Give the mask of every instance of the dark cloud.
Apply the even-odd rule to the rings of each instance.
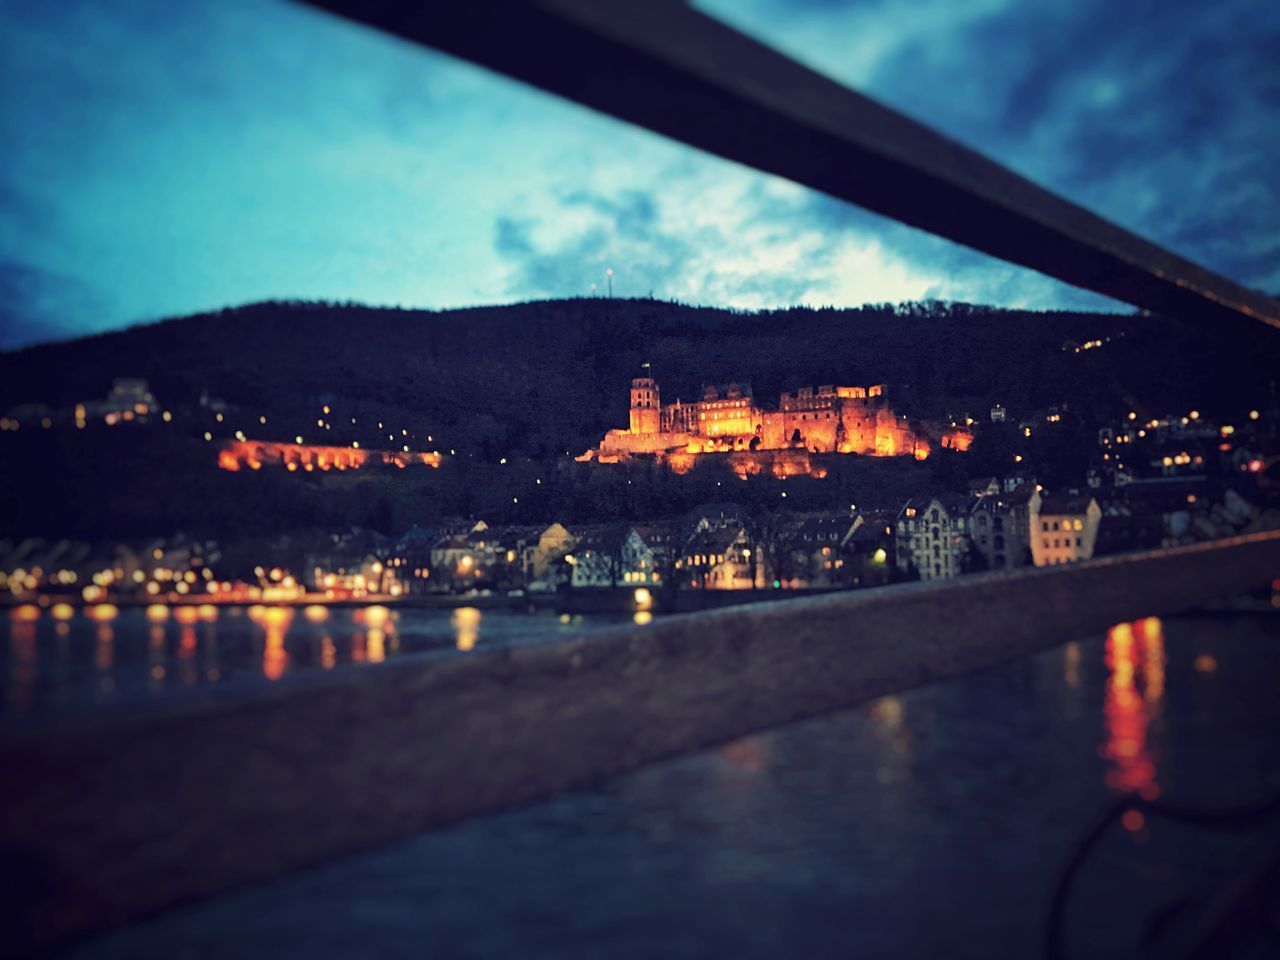
[[[9,261],[0,261],[0,350],[11,349],[31,343],[61,339],[76,333],[85,333],[82,325],[70,321],[65,306],[69,303],[78,305],[82,316],[89,315],[101,305],[85,285],[74,279],[25,264]]]
[[[1280,150],[1280,76],[1275,57],[1280,44],[1280,4],[1239,0],[1209,4],[1194,2],[1076,0],[1071,3],[1011,3],[998,13],[962,23],[946,45],[929,38],[903,45],[886,56],[870,81],[874,93],[1109,218],[1249,285],[1280,285],[1280,263],[1260,251],[1274,251],[1280,219],[1280,182],[1273,159]]]
[[[580,188],[556,193],[557,212],[544,219],[501,217],[495,222],[494,251],[514,270],[507,292],[513,295],[558,296],[588,293],[592,282],[605,287],[604,270],[616,266],[620,293],[625,282],[627,295],[636,296],[663,289],[681,272],[688,250],[688,239],[658,227],[656,199],[642,190],[625,190],[615,196]],[[589,222],[567,230],[561,225],[575,210],[588,210],[594,215]],[[538,231],[551,237],[540,244],[533,238]]]
[[[523,258],[535,255],[536,251],[530,239],[531,221],[509,217],[500,217],[496,220],[494,245],[497,252],[504,258]]]

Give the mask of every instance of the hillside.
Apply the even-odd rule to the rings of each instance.
[[[114,333],[0,355],[0,410],[31,402],[65,405],[105,395],[114,376],[145,376],[163,404],[192,404],[202,390],[248,409],[273,411],[282,427],[309,423],[321,398],[345,409],[418,425],[447,445],[464,444],[483,456],[499,452],[543,456],[584,447],[610,426],[625,424],[627,382],[648,361],[667,399],[695,396],[703,383],[746,380],[767,404],[781,391],[805,384],[886,382],[905,411],[922,415],[981,413],[997,400],[1016,413],[1067,401],[1105,413],[1135,404],[1160,412],[1186,406],[1233,409],[1256,402],[1274,360],[1159,319],[1129,316],[1001,311],[977,306],[932,304],[838,310],[795,309],[746,314],[646,300],[580,299],[439,312],[319,304],[265,303],[161,322]],[[1063,344],[1106,338],[1106,346],[1075,355]]]
[[[28,429],[0,434],[0,532],[125,536],[204,525],[212,532],[353,523],[389,528],[460,513],[533,522],[571,514],[580,518],[656,514],[724,493],[712,474],[627,480],[618,472],[577,469],[567,457],[595,443],[608,427],[626,425],[628,382],[647,361],[667,400],[695,397],[704,383],[748,381],[764,404],[775,404],[778,392],[813,383],[888,383],[895,408],[918,417],[971,416],[983,422],[992,403],[1001,402],[1016,419],[1065,402],[1073,413],[1061,469],[1067,482],[1080,482],[1097,426],[1135,408],[1145,416],[1197,408],[1209,415],[1235,415],[1261,403],[1276,365],[1276,354],[1218,339],[1161,319],[1135,316],[1025,312],[940,304],[744,313],[644,300],[579,299],[440,312],[304,303],[267,303],[171,320],[95,337],[0,355],[0,411],[38,402],[57,410],[104,396],[117,376],[146,377],[161,405],[176,412],[169,428]],[[311,477],[233,476],[214,469],[204,429],[226,437],[239,428],[261,439],[315,438],[323,404],[335,411],[322,442],[370,446],[388,439],[375,425],[404,428],[411,444],[458,453],[430,476],[362,474],[358,484]],[[980,441],[962,461],[932,457],[927,467],[884,468],[852,464],[808,496],[796,487],[788,504],[820,504],[871,489],[884,496],[956,482],[1007,460],[1001,446]],[[217,425],[196,403],[203,390],[229,404],[225,422]],[[1097,340],[1102,346],[1078,352],[1070,345]],[[770,496],[766,482],[749,496]]]

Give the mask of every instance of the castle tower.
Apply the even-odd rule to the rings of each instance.
[[[630,433],[635,434],[655,434],[660,432],[660,421],[661,407],[658,387],[654,379],[647,377],[633,379],[630,394]]]

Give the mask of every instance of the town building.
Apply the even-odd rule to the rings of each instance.
[[[431,570],[430,582],[432,590],[458,592],[480,587],[491,573],[498,556],[498,542],[485,522],[480,520],[461,530],[448,531],[435,542],[430,550]]]
[[[764,586],[764,558],[744,526],[726,526],[698,531],[684,546],[675,564],[676,576],[680,585],[693,589],[720,590],[752,589]]]
[[[897,519],[896,560],[900,573],[907,576],[914,574],[923,580],[951,578],[967,571],[969,564],[969,499],[958,495],[945,494],[933,497],[914,498],[903,507]]]
[[[135,419],[144,420],[150,415],[158,410],[158,403],[151,391],[147,380],[133,377],[115,378],[106,398],[101,401],[92,401],[82,405],[89,416],[98,416],[106,418],[113,423],[118,419],[131,420]]]
[[[1042,496],[1036,510],[1031,513],[1031,550],[1036,566],[1056,565],[1090,559],[1094,555],[1102,513],[1097,500],[1090,495],[1074,493]]]
[[[854,587],[874,587],[890,583],[892,571],[896,568],[896,546],[894,534],[895,510],[876,510],[859,514],[854,530],[843,546],[844,558],[850,585]]]
[[[667,581],[663,569],[663,547],[651,544],[636,527],[614,525],[591,533],[580,540],[575,551],[575,561],[572,566],[571,585],[575,588],[608,587],[660,587]]]
[[[1012,493],[986,492],[974,501],[970,511],[969,532],[974,551],[986,569],[995,570],[1011,569],[1029,564],[1033,561],[1029,539],[1031,513],[1038,510],[1041,496],[1036,484],[1028,483],[1018,486]]]
[[[777,587],[789,589],[831,589],[851,585],[853,566],[846,564],[845,550],[862,520],[852,513],[802,513],[772,524],[761,536],[760,549],[766,562],[766,579]]]

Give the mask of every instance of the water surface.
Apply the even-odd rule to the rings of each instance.
[[[80,960],[160,956],[275,958],[283,957],[662,958],[1040,957],[1050,894],[1062,865],[1100,813],[1128,791],[1206,808],[1232,806],[1280,790],[1280,617],[1264,615],[1138,621],[1045,653],[658,764],[529,806],[464,822],[384,849],[179,909],[73,949]],[[1068,956],[1132,957],[1163,908],[1193,909],[1280,840],[1280,823],[1223,834],[1142,817],[1113,827],[1081,873],[1070,908]]]
[[[451,610],[383,607],[157,607],[150,608],[26,609],[0,612],[0,716],[27,717],[153,700],[160,697],[198,693],[200,689],[282,681],[308,671],[343,669],[411,655],[442,657],[467,655],[507,646],[542,643],[628,619],[621,617],[564,615],[466,607]]]

